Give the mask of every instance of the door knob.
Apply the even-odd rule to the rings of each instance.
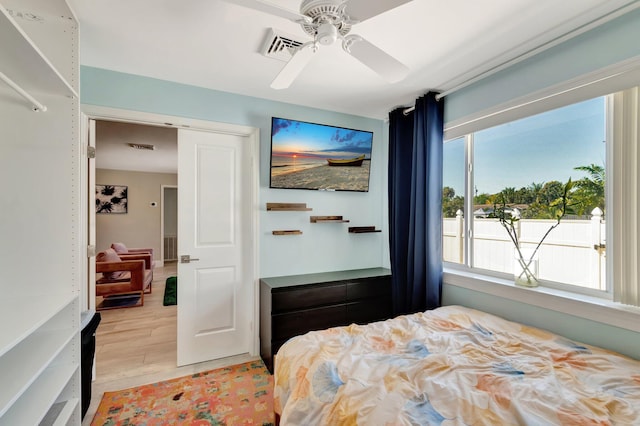
[[[196,258],[191,258],[190,255],[181,255],[180,258],[180,263],[189,263],[193,261],[197,261],[200,259]]]

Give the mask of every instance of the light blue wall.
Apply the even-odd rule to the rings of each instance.
[[[446,97],[445,112],[445,121],[460,119],[524,95],[640,55],[640,10],[636,10],[584,34]],[[578,341],[603,347],[640,359],[640,334],[586,319],[501,298],[444,283],[443,300],[444,305],[458,304],[493,313],[508,319],[525,323],[552,331]]]
[[[383,187],[386,176],[386,153],[383,121],[239,95],[166,81],[90,67],[81,67],[81,102],[85,104],[251,126],[260,129],[260,236],[260,275],[264,277],[360,268],[378,267],[385,263],[386,233],[349,234],[346,227],[372,225],[386,229],[383,219]],[[370,189],[367,193],[269,189],[271,116],[295,119],[370,131],[374,133],[371,168]],[[266,212],[266,202],[304,202],[314,210],[310,212]],[[341,215],[350,220],[349,224],[309,224],[309,215]],[[273,229],[301,229],[303,236],[272,236]]]

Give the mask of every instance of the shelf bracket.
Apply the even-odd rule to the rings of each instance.
[[[32,107],[33,111],[41,111],[45,112],[48,108],[46,106],[39,102],[18,85],[12,80],[4,74],[5,73],[0,72],[0,80],[4,81],[7,85],[13,89],[33,105]]]

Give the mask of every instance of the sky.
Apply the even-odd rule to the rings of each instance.
[[[284,119],[274,117],[272,121],[272,155],[287,157],[292,155],[328,158],[350,158],[365,154],[367,159],[370,159],[372,140],[372,133],[370,132],[336,127]]]
[[[487,193],[492,194],[499,192],[506,187],[524,188],[534,183],[543,183],[555,180],[565,183],[570,177],[575,181],[585,176],[584,172],[573,170],[578,166],[586,166],[593,164],[605,167],[605,98],[597,98],[477,132],[474,136],[474,177],[477,194]],[[444,186],[454,187],[456,195],[464,195],[464,140],[461,138],[445,143],[443,179]]]

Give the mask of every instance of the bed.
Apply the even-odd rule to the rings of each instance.
[[[549,332],[502,319],[490,314],[459,306],[448,306],[433,310],[360,326],[353,325],[312,332],[291,339],[281,347],[276,356],[274,376],[274,407],[282,425],[617,425],[640,425],[640,362],[613,352],[575,342]]]

